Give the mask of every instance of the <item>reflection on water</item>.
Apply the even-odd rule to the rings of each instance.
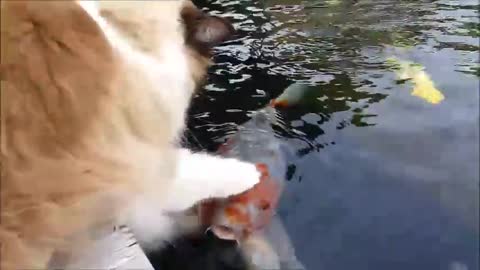
[[[186,142],[194,148],[213,151],[227,134],[235,132],[236,125],[248,121],[248,112],[259,109],[294,82],[307,84],[307,94],[297,106],[281,111],[286,126],[276,128],[297,154],[291,157],[288,174],[291,178],[280,211],[301,260],[311,269],[478,269],[478,194],[479,190],[478,153],[479,98],[478,81],[480,77],[478,59],[480,28],[478,17],[479,3],[475,0],[449,1],[349,0],[309,1],[289,0],[197,0],[197,4],[214,13],[220,13],[232,19],[241,37],[218,49],[207,90],[196,98],[192,107]],[[413,78],[399,79],[388,60],[392,58],[421,65],[435,88],[442,93],[443,101],[435,103],[410,94],[417,84]]]

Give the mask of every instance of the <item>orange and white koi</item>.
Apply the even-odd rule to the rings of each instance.
[[[283,91],[281,95],[274,99],[263,109],[253,112],[249,121],[239,127],[238,131],[223,144],[218,150],[219,154],[226,157],[233,157],[257,164],[257,168],[263,174],[260,182],[253,188],[241,194],[225,199],[214,199],[201,203],[197,210],[201,223],[220,238],[240,241],[246,238],[253,232],[260,230],[268,224],[275,212],[283,187],[286,168],[286,163],[282,150],[282,144],[275,135],[272,124],[277,123],[277,108],[282,108],[298,104],[305,95],[308,87],[298,83],[294,83]]]
[[[281,186],[279,182],[271,178],[266,164],[258,164],[257,167],[262,174],[260,182],[253,188],[241,194],[222,200],[213,200],[202,203],[199,207],[199,216],[202,224],[209,227],[216,236],[222,239],[235,240],[240,241],[248,237],[255,231],[260,230],[268,224],[274,214],[281,192]]]
[[[304,269],[297,260],[292,248],[286,249],[288,254],[283,251],[278,251],[274,246],[271,235],[275,238],[284,239],[282,246],[291,246],[279,219],[275,214],[284,187],[287,168],[287,163],[285,159],[285,146],[275,134],[272,124],[281,124],[277,115],[277,109],[295,105],[299,103],[304,96],[306,91],[304,85],[294,83],[285,89],[279,97],[271,101],[268,106],[258,111],[253,112],[250,120],[238,128],[237,132],[231,137],[218,149],[217,153],[225,157],[232,157],[249,162],[255,163],[262,176],[260,182],[251,189],[243,193],[224,199],[213,199],[203,202],[198,205],[196,213],[202,228],[209,230],[220,239],[235,240],[254,266],[253,269],[280,269],[280,263],[283,259],[288,265],[295,265],[295,269]]]

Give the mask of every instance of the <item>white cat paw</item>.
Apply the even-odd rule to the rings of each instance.
[[[177,175],[173,186],[170,190],[166,205],[167,209],[182,209],[193,206],[196,203],[206,199],[217,198],[223,198],[242,193],[250,189],[260,181],[261,174],[255,165],[251,163],[245,162],[232,158],[224,158],[202,153],[192,153],[187,150],[181,150]]]
[[[260,181],[261,174],[257,168],[254,164],[241,161],[234,159],[226,159],[224,163],[225,167],[220,169],[224,172],[224,176],[216,179],[219,181],[218,190],[214,197],[226,197],[242,193],[250,189]]]

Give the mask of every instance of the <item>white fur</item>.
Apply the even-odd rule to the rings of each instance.
[[[217,197],[215,198],[226,197],[238,193],[239,190],[247,190],[255,185],[260,177],[260,173],[256,170],[252,170],[252,165],[235,159],[217,157],[201,153],[192,153],[187,150],[181,150],[177,170],[177,180],[172,187],[170,196],[167,199],[165,209],[169,211],[181,211],[186,209],[202,199]]]
[[[107,38],[112,45],[129,64],[139,69],[143,76],[147,76],[148,81],[138,81],[139,84],[144,83],[149,83],[154,84],[150,87],[145,87],[156,92],[155,97],[159,98],[162,106],[166,107],[166,111],[171,112],[170,116],[175,120],[171,122],[177,125],[174,129],[177,132],[172,136],[177,136],[183,129],[186,110],[189,104],[194,87],[194,82],[190,75],[187,57],[183,46],[184,42],[182,29],[178,26],[178,32],[169,34],[170,40],[158,46],[160,51],[156,51],[156,55],[147,54],[133,47],[128,43],[128,39],[124,37],[99,14],[99,10],[115,7],[113,3],[121,3],[133,5],[146,4],[141,1],[137,3],[130,1],[85,1],[83,0],[78,2],[85,10],[97,23],[102,29]],[[180,6],[183,1],[179,0],[168,1],[178,3],[173,6]],[[179,16],[178,12],[170,15],[173,16]],[[165,89],[168,84],[168,92]],[[162,35],[167,33],[156,33]],[[157,23],[161,24],[162,20]],[[161,57],[161,61],[157,60]],[[145,78],[138,77],[144,80]]]

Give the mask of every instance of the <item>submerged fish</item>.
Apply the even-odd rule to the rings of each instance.
[[[281,94],[281,95],[274,99],[272,99],[269,105],[270,107],[279,108],[283,108],[292,106],[301,103],[303,98],[307,96],[307,92],[311,90],[310,89],[307,85],[299,83],[293,83],[284,90]]]
[[[263,174],[259,183],[251,189],[241,194],[224,199],[214,199],[200,204],[198,211],[202,224],[207,225],[218,238],[241,241],[253,232],[263,228],[271,220],[278,202],[283,186],[284,173],[286,169],[286,163],[280,150],[281,144],[275,136],[271,123],[274,113],[273,108],[269,106],[263,110],[258,111],[253,114],[251,120],[239,128],[238,132],[219,148],[218,153],[226,157],[233,157],[250,162],[256,163],[258,170]]]
[[[219,148],[217,153],[225,157],[232,157],[249,162],[256,163],[258,170],[263,174],[260,183],[244,193],[221,200],[215,199],[201,203],[198,209],[201,222],[206,225],[221,239],[241,240],[253,232],[265,227],[271,219],[274,213],[283,188],[287,167],[284,155],[286,149],[283,144],[275,134],[272,125],[278,124],[277,109],[297,105],[305,95],[308,89],[305,85],[298,83],[293,83],[283,91],[281,95],[274,99],[263,109],[253,112],[250,120],[238,128],[238,131],[223,144]]]
[[[392,68],[396,70],[397,75],[400,80],[411,80],[414,85],[411,95],[416,96],[432,104],[437,104],[441,102],[445,98],[441,91],[436,88],[434,83],[431,79],[429,75],[424,71],[424,67],[418,64],[410,62],[404,61],[399,60],[395,58],[388,58],[387,62]]]
[[[253,188],[241,194],[225,199],[214,199],[201,203],[198,207],[197,211],[201,225],[221,239],[236,240],[254,269],[304,269],[296,258],[288,237],[279,219],[274,214],[284,186],[287,168],[285,154],[287,150],[275,133],[272,126],[278,120],[275,107],[279,104],[283,106],[294,103],[301,97],[302,87],[289,87],[280,98],[272,101],[267,107],[253,113],[250,120],[239,128],[237,132],[224,143],[218,150],[219,154],[226,157],[233,157],[250,162],[256,163],[259,170],[262,174],[261,181]],[[282,239],[280,243],[275,243],[278,239]]]

